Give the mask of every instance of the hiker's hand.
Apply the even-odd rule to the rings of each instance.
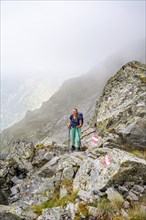
[[[70,122],[68,125],[68,128],[72,127],[71,126]]]

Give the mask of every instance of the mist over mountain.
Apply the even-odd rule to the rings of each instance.
[[[6,78],[3,76],[1,80],[1,131],[9,127],[15,123],[21,120],[25,115],[27,111],[31,111],[37,108],[40,108],[43,102],[48,100],[59,87],[64,80],[70,76],[70,75],[62,77],[61,78],[61,74],[50,78],[49,75],[43,73],[35,76],[29,77],[28,75],[24,76],[13,76]],[[144,40],[142,39],[139,41],[137,41],[126,46],[120,50],[116,52],[107,58],[106,61],[98,62],[97,60],[97,65],[92,68],[89,72],[90,76],[97,75],[98,80],[100,80],[100,85],[105,84],[106,80],[118,70],[123,64],[132,60],[138,60],[145,63],[145,54],[144,43],[143,45]]]
[[[56,88],[58,87],[57,83],[53,85],[52,85],[47,77],[42,77],[35,76],[37,77],[22,77],[24,78],[16,77],[11,77],[7,79],[2,79],[1,86],[1,130],[3,130],[8,127],[21,120],[25,115],[27,111],[36,109],[37,108],[41,107],[42,102],[48,100],[50,96],[54,93]]]
[[[28,111],[25,117],[19,122],[9,128],[4,130],[1,135],[2,141],[1,143],[3,148],[10,145],[14,141],[18,139],[29,139],[35,143],[40,140],[46,137],[53,137],[62,142],[64,142],[67,138],[67,124],[69,116],[73,107],[77,107],[81,111],[84,113],[85,121],[85,126],[90,118],[93,112],[95,107],[96,101],[100,95],[108,79],[118,71],[118,69],[126,63],[133,60],[137,60],[141,62],[145,62],[145,52],[143,46],[140,42],[136,44],[123,49],[113,54],[102,62],[98,63],[97,66],[93,67],[89,72],[83,75],[66,80],[59,88],[57,92],[51,96],[49,100],[43,103],[41,107],[32,111]]]

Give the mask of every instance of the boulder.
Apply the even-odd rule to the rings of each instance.
[[[146,161],[135,156],[131,154],[118,149],[102,148],[95,148],[93,152],[94,153],[98,152],[102,155],[100,156],[99,156],[95,159],[88,157],[87,160],[84,160],[79,169],[74,179],[73,185],[73,189],[75,190],[79,190],[81,189],[87,191],[105,190],[112,185],[124,185],[124,183],[128,180],[132,182],[132,181],[136,184],[139,180],[144,179],[142,180],[146,181]]]
[[[136,201],[140,200],[139,199],[139,197],[131,191],[130,190],[128,197],[127,195],[127,200]]]
[[[95,202],[97,202],[99,200],[99,196],[97,195],[92,194],[90,191],[87,191],[81,190],[78,192],[78,196],[80,199],[88,204]]]
[[[107,189],[105,193],[107,194],[107,196],[108,200],[112,202],[113,201],[117,201],[124,202],[124,200],[122,196],[112,187],[111,187]]]
[[[12,159],[17,163],[20,170],[26,170],[27,172],[31,170],[33,168],[32,165],[32,161],[35,153],[35,149],[34,148],[33,143],[26,141],[18,141],[13,145],[12,149],[9,154],[7,158],[10,159]]]
[[[137,192],[142,193],[144,192],[144,187],[143,187],[139,185],[134,185],[133,190]]]

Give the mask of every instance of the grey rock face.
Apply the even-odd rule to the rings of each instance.
[[[135,61],[127,64],[120,69],[113,77],[109,79],[98,102],[98,104],[95,111],[94,120],[98,131],[104,135],[107,133],[114,133],[119,135],[117,141],[126,145],[126,147],[137,148],[145,148],[146,146],[146,103],[145,99],[146,95],[146,82],[145,77],[146,65]]]
[[[95,147],[94,151],[92,150],[93,154],[95,152],[101,153],[101,156],[96,159],[92,159],[89,156],[87,160],[84,160],[78,171],[74,180],[74,189],[81,189],[90,191],[93,190],[101,190],[108,186],[109,186],[114,183],[115,184],[120,184],[128,179],[135,182],[139,180],[139,178],[145,179],[146,175],[146,161],[133,156],[133,155],[125,152],[118,149],[100,148]],[[136,174],[136,176],[133,175]],[[102,155],[105,154],[104,156]],[[134,172],[133,174],[131,173]]]

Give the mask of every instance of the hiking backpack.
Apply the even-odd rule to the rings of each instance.
[[[82,126],[83,126],[84,118],[83,117],[83,113],[79,112],[78,113],[81,118],[82,122]],[[72,113],[71,118],[73,118],[73,114]]]

